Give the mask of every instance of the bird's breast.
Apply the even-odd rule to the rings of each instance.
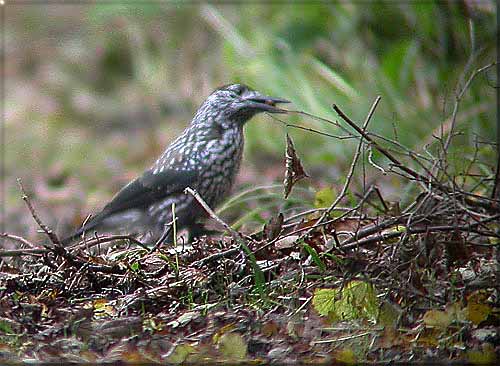
[[[205,147],[202,152],[201,161],[200,178],[198,190],[210,206],[216,206],[229,194],[240,166],[243,149],[243,135],[240,129],[233,130],[227,130],[222,133],[219,138],[213,139],[207,142]]]

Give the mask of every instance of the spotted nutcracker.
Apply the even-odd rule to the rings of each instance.
[[[243,128],[244,124],[259,112],[283,113],[284,111],[276,107],[276,103],[288,103],[287,100],[263,95],[242,84],[232,84],[217,89],[207,98],[198,110],[189,126],[143,174],[123,187],[101,211],[90,219],[72,235],[61,242],[66,244],[80,237],[84,232],[92,236],[95,231],[114,232],[118,231],[141,236],[149,243],[153,243],[163,237],[168,240],[172,238],[170,232],[166,232],[168,225],[172,220],[172,204],[175,204],[176,227],[180,230],[184,228],[188,229],[191,239],[200,235],[203,231],[203,227],[198,221],[206,215],[204,210],[191,195],[184,193],[186,186],[195,189],[211,208],[215,207],[225,199],[230,191],[240,166],[244,143]]]

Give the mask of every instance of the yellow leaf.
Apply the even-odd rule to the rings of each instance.
[[[243,338],[240,334],[236,333],[226,333],[220,337],[219,344],[219,349],[221,353],[225,358],[235,360],[245,360],[247,356],[247,345]]]
[[[336,351],[334,355],[335,360],[341,363],[350,364],[355,364],[356,362],[356,358],[355,354],[353,350],[349,348],[344,348],[344,349]]]
[[[467,351],[467,357],[469,362],[473,364],[477,364],[482,365],[489,364],[493,365],[496,364],[497,358],[494,348],[491,344],[486,343],[482,345],[483,350],[471,350]]]
[[[330,312],[335,311],[335,299],[339,292],[335,289],[316,289],[313,296],[312,303],[314,308],[320,315],[324,316],[328,316]]]
[[[95,316],[111,316],[115,315],[116,312],[113,306],[105,299],[97,299],[92,302],[93,307]]]
[[[175,346],[175,347],[166,358],[165,361],[168,364],[178,364],[183,363],[190,354],[196,353],[196,351],[194,347],[190,345],[186,344],[182,344]]]
[[[443,311],[435,310],[429,310],[424,314],[423,318],[424,324],[430,327],[446,328],[452,321],[452,320],[451,316],[447,313]]]
[[[233,323],[229,323],[221,328],[214,334],[212,338],[213,344],[215,344],[219,343],[221,337],[226,333],[231,331],[235,328],[235,324]]]
[[[476,325],[478,325],[483,321],[487,319],[492,310],[490,306],[482,304],[473,303],[469,303],[466,308],[466,318]]]

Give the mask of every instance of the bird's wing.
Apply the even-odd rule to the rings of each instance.
[[[197,170],[184,170],[168,169],[161,172],[150,169],[141,176],[132,181],[120,190],[103,209],[103,210],[89,220],[79,231],[80,233],[93,228],[100,224],[103,220],[111,215],[131,209],[146,207],[154,202],[177,192],[182,192],[185,188],[194,184],[198,175]]]
[[[198,173],[194,170],[182,170],[168,169],[161,172],[155,172],[151,168],[142,175],[122,188],[104,208],[101,213],[108,215],[130,209],[145,207],[162,198],[177,192],[181,192],[187,187],[193,184],[196,180]]]

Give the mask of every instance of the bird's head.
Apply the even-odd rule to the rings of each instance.
[[[200,108],[196,116],[201,118],[204,114],[206,117],[213,118],[219,122],[235,124],[234,123],[242,125],[256,114],[261,112],[276,113],[285,113],[285,111],[275,106],[280,103],[290,103],[286,100],[281,98],[272,97],[264,95],[242,84],[230,84],[217,89],[209,96]]]

